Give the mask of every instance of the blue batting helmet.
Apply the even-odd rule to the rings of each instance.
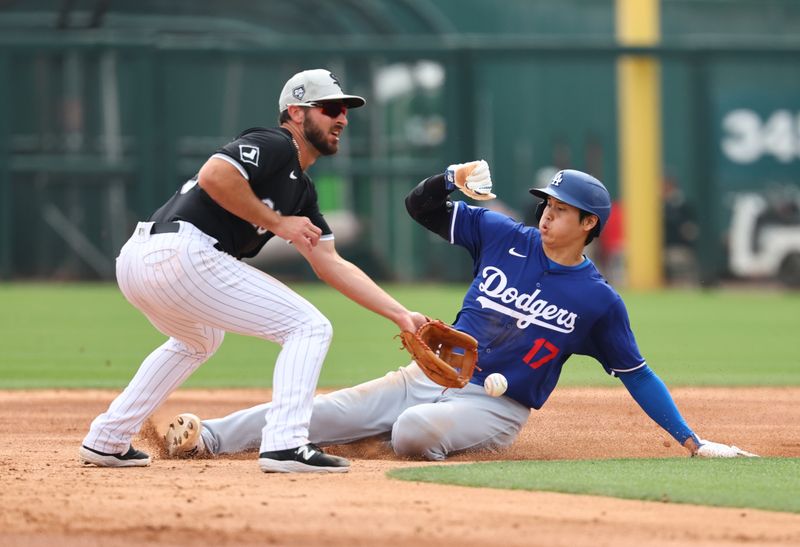
[[[577,170],[568,169],[557,172],[547,187],[530,189],[530,193],[538,197],[546,200],[549,196],[589,213],[597,216],[599,220],[597,230],[594,235],[599,235],[600,230],[604,227],[609,217],[611,209],[611,201],[609,192],[600,181],[588,174]],[[544,208],[540,207],[536,212],[536,220],[540,219]]]

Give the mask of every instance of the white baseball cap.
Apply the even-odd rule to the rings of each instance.
[[[343,101],[348,108],[356,108],[365,105],[365,99],[359,96],[344,94],[338,79],[334,74],[325,69],[313,69],[300,72],[291,77],[284,86],[279,99],[279,111],[284,112],[290,105],[311,106],[316,102],[329,101]]]

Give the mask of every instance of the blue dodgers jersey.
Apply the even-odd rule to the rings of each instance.
[[[598,360],[609,374],[637,368],[644,363],[631,330],[627,311],[621,298],[602,276],[593,264],[577,269],[552,268],[544,252],[538,228],[527,226],[499,213],[457,202],[454,207],[451,228],[451,243],[466,248],[474,259],[474,278],[453,326],[474,336],[479,342],[478,370],[471,381],[481,386],[487,374],[499,372],[508,379],[506,395],[526,406],[539,409],[557,384],[563,365],[572,354],[589,355]]]

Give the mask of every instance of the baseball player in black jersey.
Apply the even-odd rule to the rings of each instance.
[[[359,304],[395,322],[401,330],[414,330],[426,321],[423,315],[408,310],[374,283],[363,271],[337,254],[331,230],[318,207],[316,190],[306,171],[319,156],[336,154],[349,109],[365,105],[365,99],[344,93],[336,76],[323,68],[300,72],[287,81],[279,97],[280,127],[248,129],[209,158],[197,174],[145,222],[140,222],[117,258],[117,280],[123,295],[169,338],[144,360],[134,378],[104,413],[94,419],[78,453],[84,462],[103,467],[149,466],[150,456],[131,447],[131,440],[146,419],[183,381],[218,349],[226,332],[256,336],[282,345],[274,370],[272,403],[265,417],[258,465],[265,472],[347,472],[348,460],[326,454],[307,440],[314,388],[333,333],[330,323],[313,305],[272,277],[238,260],[254,256],[271,237],[278,236],[292,243],[311,265],[318,277]],[[172,423],[166,438],[178,450],[183,440]]]

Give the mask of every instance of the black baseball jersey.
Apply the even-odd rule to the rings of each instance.
[[[233,141],[220,148],[213,156],[228,161],[235,166],[249,183],[255,195],[271,208],[284,216],[304,216],[322,230],[322,237],[331,236],[332,232],[319,209],[316,190],[311,179],[301,169],[296,149],[289,131],[283,128],[257,128],[246,129]],[[196,175],[188,181],[160,208],[151,216],[150,221],[161,222],[180,220],[189,222],[218,241],[218,248],[238,258],[253,257],[274,234],[247,222],[221,207],[199,186]]]

